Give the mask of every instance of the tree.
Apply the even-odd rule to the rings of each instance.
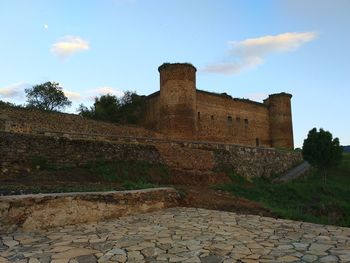
[[[307,137],[304,141],[302,151],[303,158],[311,164],[323,172],[324,176],[324,182],[326,182],[327,170],[332,167],[336,166],[340,163],[342,156],[342,149],[339,143],[339,138],[333,138],[332,134],[328,131],[323,130],[322,128],[318,130],[314,128],[310,130]]]
[[[126,124],[136,124],[140,118],[142,111],[144,102],[143,97],[138,95],[134,92],[126,91],[123,96],[119,98],[113,95],[109,94],[103,95],[100,98],[96,97],[94,104],[90,109],[82,104],[81,104],[77,110],[79,114],[84,117],[94,118],[93,119]]]
[[[118,98],[116,96],[109,94],[105,94],[107,95],[103,95],[100,97],[95,97],[95,101],[93,106],[90,107],[90,109],[82,104],[81,103],[79,107],[77,110],[79,114],[81,116],[95,119],[100,120],[112,122],[116,122],[117,121],[117,117],[118,111],[120,106]]]
[[[71,106],[71,101],[66,97],[61,87],[59,87],[59,83],[53,82],[47,82],[42,84],[36,85],[31,88],[25,89],[27,99],[28,107],[32,107],[37,108],[44,110],[49,110],[51,111],[63,109],[67,106]]]

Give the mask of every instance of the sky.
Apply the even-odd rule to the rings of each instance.
[[[59,82],[65,93],[74,104],[66,112],[75,112],[79,104],[92,105],[94,97],[109,93],[120,96],[127,90],[146,95],[159,90],[159,79],[158,66],[165,62],[190,62],[197,68],[197,89],[220,93],[225,92],[235,97],[252,99],[260,102],[270,94],[284,92],[293,93],[292,106],[295,147],[301,147],[308,131],[314,127],[326,129],[339,138],[342,145],[350,145],[349,107],[350,103],[350,1],[345,0],[180,0],[51,0],[0,0],[0,100],[23,105],[26,101],[24,89],[48,81]]]

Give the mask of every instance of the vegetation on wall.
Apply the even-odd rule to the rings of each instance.
[[[45,156],[37,155],[33,155],[30,160],[31,165],[30,172],[25,176],[21,175],[15,176],[9,181],[2,181],[0,184],[0,194],[44,193],[57,192],[101,191],[118,190],[125,190],[151,188],[169,184],[170,176],[168,167],[159,163],[150,163],[145,161],[135,160],[111,160],[99,159],[79,166],[68,164],[52,164]]]
[[[172,63],[166,62],[164,63],[158,67],[158,69],[159,71],[164,69],[170,66],[174,66],[178,65],[183,66],[185,65],[190,66],[196,69],[193,64],[187,62],[183,63]]]
[[[25,89],[27,100],[27,107],[32,108],[37,108],[42,110],[57,111],[65,108],[66,107],[71,105],[71,101],[66,97],[62,89],[57,82],[45,82],[45,83],[33,86],[32,88]]]
[[[108,94],[97,97],[95,99],[94,105],[89,108],[81,104],[77,110],[79,115],[97,120],[113,122],[124,124],[136,124],[140,119],[142,115],[144,104],[144,96],[140,96],[135,93],[136,92],[126,91],[123,96],[119,98],[114,95]]]

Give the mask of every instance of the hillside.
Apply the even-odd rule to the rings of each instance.
[[[216,187],[229,192],[236,197],[245,198],[258,203],[269,209],[279,217],[316,223],[337,225],[350,227],[350,153],[344,153],[341,164],[337,167],[330,170],[327,177],[325,185],[324,183],[323,174],[315,170],[312,170],[302,178],[283,184],[272,184],[268,179],[257,179],[252,181],[248,181],[241,177],[232,175],[233,183],[223,185]]]
[[[349,153],[350,153],[350,145],[346,145],[348,146],[342,146],[344,152]]]

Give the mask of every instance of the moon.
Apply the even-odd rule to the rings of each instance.
[[[48,25],[46,24],[44,24],[44,29],[48,29]]]

